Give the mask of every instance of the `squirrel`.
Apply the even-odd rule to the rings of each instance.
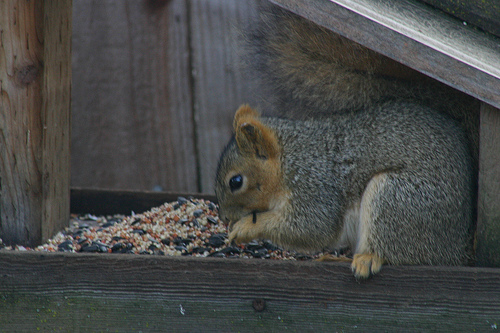
[[[219,204],[219,217],[229,226],[229,240],[238,243],[259,239],[267,239],[285,248],[308,252],[347,247],[354,252],[351,267],[356,278],[363,279],[379,272],[383,264],[402,265],[466,265],[473,259],[473,243],[477,162],[477,135],[478,119],[475,101],[412,70],[278,7],[267,7],[262,10],[261,21],[247,39],[254,51],[249,51],[250,58],[272,92],[268,108],[272,117],[264,116],[248,105],[242,105],[236,112],[233,123],[234,135],[221,154],[216,173],[215,193]]]

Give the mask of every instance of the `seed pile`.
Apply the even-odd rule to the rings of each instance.
[[[55,252],[125,253],[175,256],[186,255],[200,257],[235,257],[302,260],[318,257],[318,255],[311,256],[285,251],[267,241],[256,241],[243,245],[229,244],[226,226],[219,220],[216,205],[209,201],[197,199],[179,197],[177,201],[171,203],[167,203],[143,213],[129,216],[118,216],[98,217],[90,215],[80,216],[72,216],[71,227],[59,233],[45,244],[33,249],[20,246],[4,247],[5,250],[29,250]],[[3,245],[0,239],[0,250]]]

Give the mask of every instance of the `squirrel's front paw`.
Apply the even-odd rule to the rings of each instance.
[[[230,243],[235,242],[236,244],[249,242],[257,238],[256,230],[257,226],[252,223],[248,223],[247,219],[244,218],[239,221],[233,224],[228,237]]]
[[[365,279],[374,274],[378,273],[381,269],[384,262],[382,258],[375,254],[369,253],[363,253],[359,254],[355,254],[352,261],[351,268],[354,274],[357,279]]]

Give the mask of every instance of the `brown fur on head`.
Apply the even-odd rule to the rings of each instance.
[[[263,123],[258,113],[247,105],[243,105],[236,112],[234,122],[235,140],[230,143],[222,155],[217,173],[216,186],[216,192],[219,202],[221,219],[231,226],[244,217],[271,211],[279,200],[283,187],[281,161],[280,163],[281,150],[279,141],[274,131]]]

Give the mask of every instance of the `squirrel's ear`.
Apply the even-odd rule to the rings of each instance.
[[[235,130],[235,136],[238,147],[242,153],[253,155],[261,159],[274,158],[278,156],[280,150],[277,138],[273,130],[261,122],[258,112],[254,110],[247,105],[242,105],[236,112],[233,125]]]

